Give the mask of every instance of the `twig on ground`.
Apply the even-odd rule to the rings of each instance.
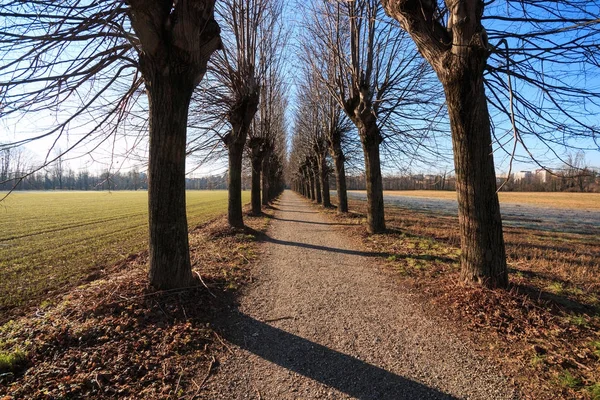
[[[291,316],[283,316],[285,317],[274,318],[272,319],[262,320],[263,323],[267,323],[274,322],[282,320],[295,319],[295,317]]]
[[[184,373],[183,367],[182,369],[177,382],[176,387],[173,393],[176,395],[177,395],[181,380]]]
[[[206,284],[203,280],[200,274],[201,273],[199,273],[195,271],[196,274],[203,285],[207,290],[209,294],[215,298],[217,298],[217,296],[211,292],[207,285]]]
[[[233,350],[228,346],[216,331],[213,331],[213,332],[222,345],[232,354],[234,354]]]
[[[204,378],[200,384],[200,389],[202,388],[208,379],[211,373],[212,369],[213,366],[216,361],[215,357],[213,355],[211,361],[207,370],[207,372]]]

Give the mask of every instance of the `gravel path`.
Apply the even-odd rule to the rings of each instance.
[[[231,353],[222,359],[216,373],[206,383],[206,398],[235,399],[345,399],[349,398],[370,399],[517,399],[512,387],[493,365],[474,354],[466,341],[448,333],[440,323],[426,316],[415,295],[396,285],[373,264],[372,254],[360,252],[331,222],[295,193],[286,191],[277,205],[278,210],[269,230],[257,282],[249,287],[241,298],[238,309],[231,311],[218,328],[231,344]]]

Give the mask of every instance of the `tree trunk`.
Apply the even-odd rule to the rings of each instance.
[[[188,109],[193,87],[180,82],[169,81],[166,77],[156,76],[147,86],[150,110],[149,141],[148,191],[149,207],[149,281],[156,289],[168,289],[189,286],[192,281],[192,273],[189,255],[188,232],[186,213],[185,171],[186,133]]]
[[[267,153],[262,163],[262,189],[263,193],[262,202],[263,205],[268,206],[271,199],[269,188],[269,181],[270,177],[269,172],[270,174],[269,168],[270,154]]]
[[[367,205],[367,228],[370,233],[381,233],[385,231],[385,221],[382,179],[380,165],[380,155],[379,151],[380,135],[377,125],[365,126],[359,128],[365,161],[366,177]]]
[[[333,142],[330,151],[334,162],[335,168],[336,182],[338,202],[338,213],[344,213],[348,212],[348,206],[347,189],[345,171],[345,158],[339,142]]]
[[[228,143],[229,164],[228,185],[228,222],[231,227],[236,228],[243,228],[244,225],[242,211],[242,198],[241,194],[242,190],[242,167],[243,151],[245,140],[245,134],[244,137],[244,141],[236,140]]]
[[[505,251],[492,152],[489,116],[483,81],[483,77],[490,51],[487,34],[481,22],[486,3],[482,1],[460,1],[448,2],[448,22],[445,27],[436,15],[438,9],[430,3],[424,6],[417,2],[397,0],[381,0],[386,12],[401,23],[402,27],[411,35],[420,52],[430,63],[444,87],[452,134],[461,239],[461,278],[468,282],[476,282],[489,287],[505,287],[508,283]]]
[[[482,77],[465,73],[464,78],[449,82],[444,85],[451,125],[459,209],[459,221],[461,237],[461,276],[465,282],[476,282],[489,287],[507,287],[508,277],[499,203],[496,191],[496,179],[492,152],[489,116]]]
[[[320,156],[319,164],[320,162],[320,168],[319,168],[322,190],[323,207],[331,207],[330,191],[329,184],[329,176],[325,154]]]
[[[258,87],[252,78],[247,84],[249,85],[250,93],[237,99],[237,101],[231,106],[228,118],[231,125],[231,130],[223,139],[228,150],[229,162],[228,187],[228,223],[233,228],[244,228],[242,209],[242,167],[243,153],[252,120],[256,112],[259,101],[259,94]]]
[[[255,215],[261,215],[261,167],[263,163],[261,159],[257,157],[253,157],[252,161],[251,184],[251,201],[252,213]],[[263,187],[263,200],[265,196],[264,187]]]
[[[307,199],[312,199],[311,190],[311,185],[310,178],[307,176],[306,175],[304,179],[305,185],[305,197],[309,198]]]
[[[307,174],[308,174],[308,178],[310,183],[310,200],[314,201],[315,199],[316,201],[316,192],[314,175],[312,174],[310,170],[309,170]]]
[[[321,184],[318,169],[318,167],[312,170],[313,178],[315,184],[316,196],[316,201],[319,205],[320,204],[322,203],[322,197]]]

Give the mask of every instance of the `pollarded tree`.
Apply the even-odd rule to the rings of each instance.
[[[149,106],[149,237],[150,281],[153,286],[163,289],[188,286],[192,279],[189,252],[185,197],[185,162],[188,107],[193,90],[203,78],[209,58],[221,45],[219,27],[214,18],[214,0],[181,0],[174,3],[156,0],[130,0],[101,2],[57,1],[14,1],[0,3],[0,10],[5,22],[0,29],[0,51],[2,58],[0,69],[0,84],[3,98],[1,114],[3,118],[13,118],[24,113],[56,111],[58,122],[46,131],[12,142],[11,147],[54,136],[56,142],[72,128],[87,131],[74,140],[66,152],[95,140],[94,146],[99,146],[111,136],[139,98],[139,87],[145,85]],[[58,158],[47,157],[45,166]]]
[[[209,67],[210,75],[198,92],[200,97],[199,118],[204,120],[203,125],[208,125],[218,133],[227,150],[229,167],[228,194],[228,224],[234,228],[243,228],[242,203],[241,193],[242,187],[242,164],[246,140],[260,102],[262,75],[267,70],[261,66],[261,55],[266,57],[265,63],[271,61],[275,54],[261,54],[261,43],[272,41],[280,23],[281,5],[277,0],[223,0],[216,9],[222,21],[224,51],[213,58]]]
[[[313,70],[308,65],[303,72],[303,82],[299,84],[299,96],[295,121],[294,132],[296,138],[294,151],[301,154],[301,164],[304,168],[312,187],[314,187],[314,199],[317,203],[322,204],[326,207],[330,205],[328,181],[328,170],[326,160],[328,147],[326,142],[323,110],[319,90],[323,88],[319,86]]]
[[[480,0],[448,0],[444,2],[409,0],[381,0],[387,13],[398,21],[414,40],[420,53],[432,66],[444,88],[451,127],[457,185],[461,242],[461,277],[468,282],[475,282],[491,287],[504,287],[509,283],[492,151],[492,136],[488,103],[498,112],[507,115],[512,127],[508,130],[514,138],[513,157],[518,143],[531,155],[523,138],[528,135],[547,145],[551,152],[558,156],[554,147],[559,142],[565,143],[570,136],[589,137],[597,135],[599,121],[590,121],[589,110],[598,111],[600,97],[597,85],[585,83],[585,77],[597,74],[599,64],[593,57],[600,34],[599,22],[600,3],[595,1],[564,0],[553,2],[515,0],[487,3]],[[512,79],[516,79],[521,83],[513,88]],[[486,85],[491,95],[486,97]],[[508,74],[508,84],[504,78]]]
[[[272,25],[271,34],[263,38],[258,45],[258,65],[260,81],[260,100],[257,113],[249,133],[247,145],[247,153],[249,157],[252,170],[251,201],[252,211],[254,215],[261,214],[261,205],[268,205],[270,200],[269,188],[270,178],[270,165],[277,160],[277,156],[272,158],[273,153],[277,151],[276,146],[279,144],[277,140],[279,135],[285,135],[285,131],[283,119],[285,118],[285,86],[283,80],[283,69],[285,59],[283,55],[284,46],[287,38],[282,26]],[[261,199],[261,186],[262,188],[262,202]]]
[[[262,204],[267,205],[283,190],[284,184],[283,172],[287,155],[287,133],[286,112],[288,107],[288,103],[283,84],[278,87],[275,85],[270,92],[269,96],[265,96],[265,100],[269,106],[270,109],[266,115],[270,118],[268,120],[269,144],[268,149],[262,163]]]
[[[320,81],[315,81],[315,86],[320,88],[319,91],[317,104],[321,111],[320,122],[323,126],[324,132],[324,140],[326,144],[326,149],[333,161],[336,180],[337,201],[337,206],[338,212],[343,213],[348,212],[348,203],[346,179],[345,166],[346,159],[343,148],[343,143],[348,140],[348,136],[352,129],[351,123],[344,114],[338,103]],[[328,175],[326,172],[327,165],[326,164],[325,155],[321,155],[321,177],[323,184],[328,183]]]
[[[362,145],[365,163],[368,210],[367,214],[368,230],[373,233],[385,231],[382,177],[380,163],[380,146],[384,137],[382,130],[384,122],[390,125],[400,122],[402,117],[394,114],[403,108],[415,118],[429,110],[425,105],[433,98],[424,79],[428,72],[423,63],[417,59],[409,47],[410,43],[396,24],[386,18],[378,0],[351,0],[347,1],[330,0],[314,4],[305,25],[307,36],[305,43],[306,59],[319,74],[322,81],[351,121],[356,125]],[[397,140],[412,140],[409,135]],[[322,63],[329,64],[323,69]]]

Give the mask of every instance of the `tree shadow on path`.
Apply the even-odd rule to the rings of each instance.
[[[340,352],[287,332],[234,310],[228,317],[226,326],[222,327],[224,336],[231,342],[265,360],[359,399],[395,400],[408,399],[454,399],[456,398],[440,391]]]
[[[292,223],[310,224],[321,225],[330,226],[356,226],[356,224],[344,223],[323,222],[307,221],[291,219],[282,218],[276,217],[272,217],[272,219],[281,221],[294,222]]]
[[[264,234],[259,238],[263,241],[279,245],[290,246],[310,249],[331,252],[350,255],[354,255],[368,257],[388,257],[392,253],[378,252],[370,252],[337,248],[333,247],[323,246],[299,242],[288,241],[276,239]]]

